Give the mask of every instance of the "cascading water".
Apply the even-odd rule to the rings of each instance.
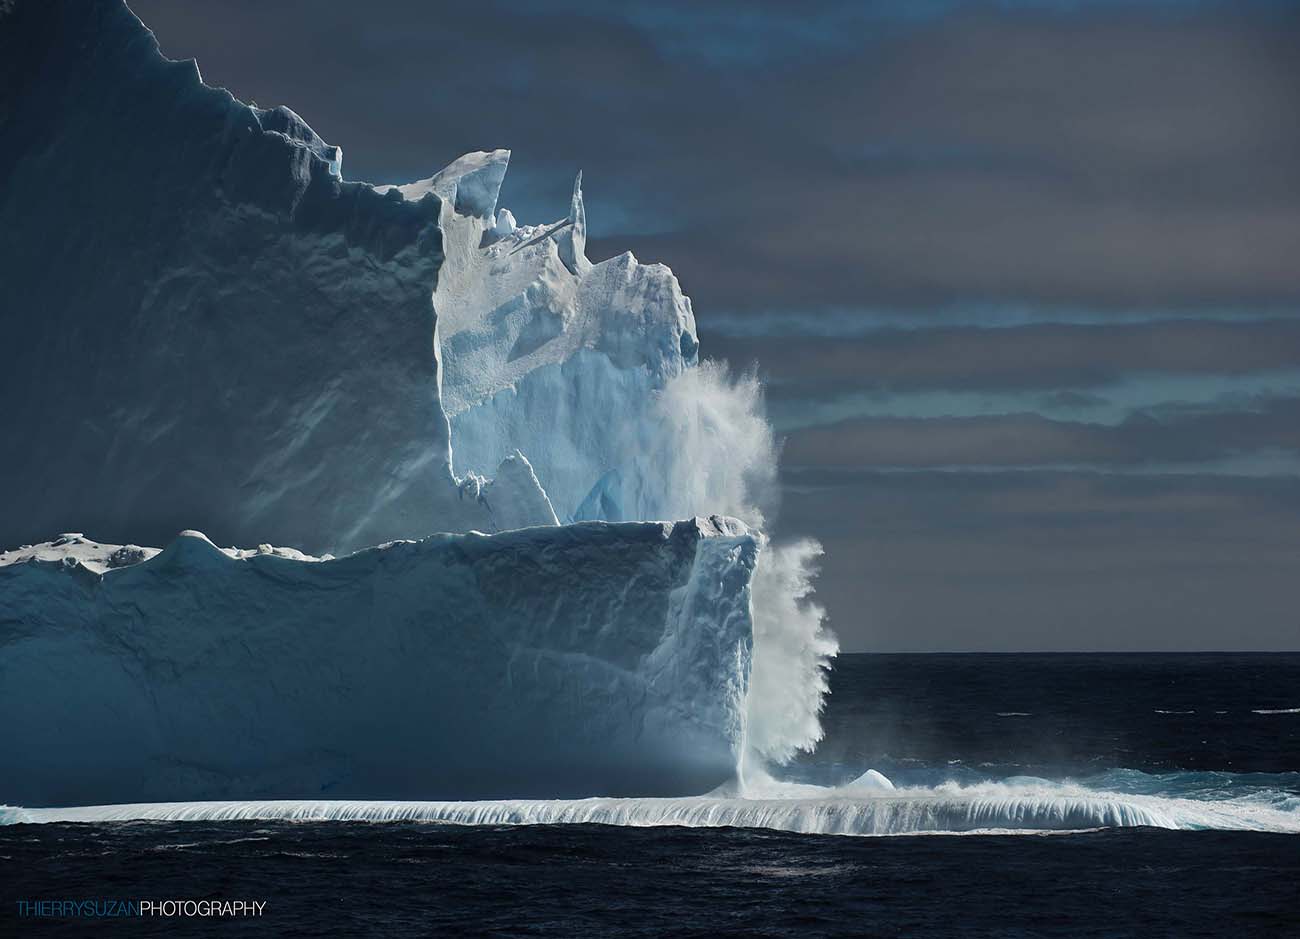
[[[820,714],[827,689],[827,671],[839,645],[825,627],[825,610],[810,600],[821,546],[808,538],[782,544],[770,536],[778,506],[777,473],[778,448],[765,413],[762,386],[752,371],[735,377],[724,364],[707,361],[672,378],[652,402],[626,453],[641,502],[659,509],[666,518],[713,512],[734,516],[769,531],[769,541],[761,553],[752,584],[754,647],[747,703],[747,728],[743,760],[784,763],[800,751],[811,750],[822,737]]]
[[[822,549],[815,541],[803,539],[787,544],[772,544],[760,555],[752,585],[755,651],[746,706],[748,724],[746,754],[766,761],[784,763],[801,751],[809,751],[822,739],[821,712],[828,686],[830,660],[838,651],[837,641],[824,627],[825,611],[810,600],[816,560]]]

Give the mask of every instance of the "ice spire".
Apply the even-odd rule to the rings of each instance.
[[[555,235],[559,248],[559,258],[572,273],[579,274],[579,268],[587,265],[585,254],[586,229],[585,214],[581,185],[583,173],[579,170],[575,179],[570,210],[566,225]]]

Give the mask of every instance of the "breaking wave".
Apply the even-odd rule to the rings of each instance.
[[[1122,770],[1110,789],[1026,777],[967,785],[953,783],[893,789],[879,774],[867,774],[849,785],[831,788],[778,782],[763,776],[735,791],[690,798],[594,798],[575,800],[519,800],[459,802],[299,800],[149,803],[61,808],[0,808],[0,823],[275,820],[303,821],[406,821],[469,825],[601,824],[623,826],[747,827],[813,834],[860,836],[987,833],[1018,834],[1140,826],[1168,829],[1213,829],[1300,833],[1300,794],[1242,783],[1231,796],[1219,785],[1216,799],[1195,788],[1182,795],[1152,793],[1181,786],[1180,777],[1202,777],[1208,774],[1182,773],[1161,777]],[[1233,774],[1213,774],[1220,784]]]

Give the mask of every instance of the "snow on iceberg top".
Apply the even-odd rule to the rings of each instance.
[[[189,559],[220,556],[237,561],[269,557],[307,563],[318,563],[339,560],[330,554],[315,556],[290,548],[262,544],[254,548],[218,547],[203,532],[186,530],[179,533],[164,549],[96,542],[79,532],[62,533],[50,541],[0,552],[0,569],[31,563],[83,569],[97,575],[146,562],[158,557],[179,557]],[[570,526],[520,529],[492,534],[475,531],[459,534],[439,533],[424,539],[392,541],[354,553],[382,552],[396,546],[457,539],[481,540],[498,546],[539,540],[564,542],[586,538],[596,531],[607,531],[632,536],[637,532],[654,537],[668,537],[675,531],[688,530],[702,538],[753,538],[761,543],[763,536],[735,518],[714,515],[681,521],[608,523],[588,522]]]
[[[101,543],[88,539],[81,533],[63,533],[51,541],[7,551],[0,551],[0,567],[31,562],[80,566],[95,574],[141,563],[164,553],[160,548]],[[200,542],[235,560],[268,555],[299,561],[319,561],[332,559],[332,555],[312,556],[292,548],[274,547],[266,543],[254,549],[218,548],[201,532],[187,530],[179,533],[175,542]]]

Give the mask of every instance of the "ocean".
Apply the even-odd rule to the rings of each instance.
[[[826,738],[816,752],[776,771],[759,799],[647,800],[494,805],[490,810],[446,803],[351,807],[362,819],[289,820],[290,808],[263,803],[252,818],[207,819],[192,807],[166,810],[199,818],[110,821],[26,823],[14,812],[0,831],[0,935],[79,934],[112,926],[130,934],[215,935],[252,931],[277,935],[604,936],[1288,936],[1300,928],[1300,654],[842,655],[836,662],[825,719]],[[898,789],[878,792],[852,788],[868,768],[884,774]],[[200,901],[261,903],[256,916]],[[316,804],[291,811],[316,816],[341,810]]]

